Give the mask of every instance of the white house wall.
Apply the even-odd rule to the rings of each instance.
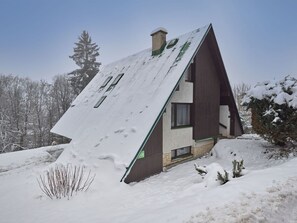
[[[167,161],[171,160],[171,150],[188,146],[194,146],[194,140],[192,139],[193,135],[193,128],[191,127],[179,128],[171,129],[171,103],[193,103],[193,83],[185,81],[184,77],[183,77],[179,86],[179,90],[175,91],[172,97],[166,106],[166,110],[163,115],[163,154],[167,155]]]
[[[185,77],[183,77],[180,83],[178,91],[175,91],[172,97],[169,101],[166,107],[166,110],[163,115],[163,165],[165,168],[186,159],[193,157],[197,157],[201,156],[210,151],[214,143],[214,139],[210,138],[202,140],[197,141],[193,140],[193,127],[171,128],[171,103],[193,103],[193,83],[185,81]],[[171,151],[175,149],[181,148],[187,146],[191,146],[191,152],[192,156],[179,159],[171,160]]]
[[[227,129],[221,126],[219,128],[219,132],[222,136],[227,137],[231,136],[230,135],[230,114],[228,105],[221,105],[220,108],[220,117],[219,122],[225,126],[227,127]]]

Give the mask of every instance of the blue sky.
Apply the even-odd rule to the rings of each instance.
[[[83,30],[88,30],[93,40],[100,46],[100,55],[98,59],[104,65],[150,47],[151,43],[150,32],[160,26],[165,27],[168,31],[168,40],[212,22],[231,85],[243,82],[252,84],[261,81],[280,78],[288,74],[296,75],[297,65],[297,1],[282,0],[252,0],[246,1],[216,0],[126,0],[110,1],[80,0],[0,0],[0,73],[7,74],[13,74],[37,80],[41,79],[50,80],[57,74],[67,73],[77,68],[75,64],[69,57],[73,52],[74,43]]]

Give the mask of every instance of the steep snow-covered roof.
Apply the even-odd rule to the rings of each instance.
[[[128,167],[147,137],[150,131],[154,126],[163,109],[182,76],[187,67],[211,26],[211,24],[178,37],[178,42],[172,47],[164,50],[160,55],[152,56],[151,48],[103,67],[100,71],[83,91],[75,100],[72,105],[55,126],[52,130],[52,132],[68,137],[72,139],[71,148],[79,154],[84,153],[89,155],[98,159],[112,159],[116,165]],[[111,84],[119,74],[124,74],[112,90],[108,90]],[[104,87],[100,88],[108,77],[112,77],[111,81]],[[106,96],[100,105],[96,108],[96,103],[104,96]]]

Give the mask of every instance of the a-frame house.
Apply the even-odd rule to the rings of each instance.
[[[122,180],[127,183],[144,179],[178,163],[201,156],[210,151],[219,137],[231,137],[241,135],[243,130],[230,85],[215,36],[212,25],[208,25],[173,39],[166,41],[167,31],[163,28],[157,29],[151,33],[152,39],[152,48],[146,50],[105,66],[101,70],[75,100],[72,105],[52,130],[52,132],[71,138],[72,148],[87,150],[87,154],[98,158],[98,162],[102,159],[110,158],[118,167],[122,167]]]

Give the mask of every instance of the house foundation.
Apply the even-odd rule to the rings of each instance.
[[[203,140],[195,141],[195,145],[192,147],[191,152],[192,153],[194,157],[200,157],[204,155],[209,152],[213,147],[215,142],[213,138],[211,138]]]
[[[202,156],[210,152],[214,145],[215,141],[214,139],[210,138],[211,139],[200,140],[195,142],[195,143],[191,148],[191,154],[190,154],[186,156],[174,159],[171,158],[171,153],[163,153],[163,170],[165,170],[178,164],[182,162],[188,161]]]

